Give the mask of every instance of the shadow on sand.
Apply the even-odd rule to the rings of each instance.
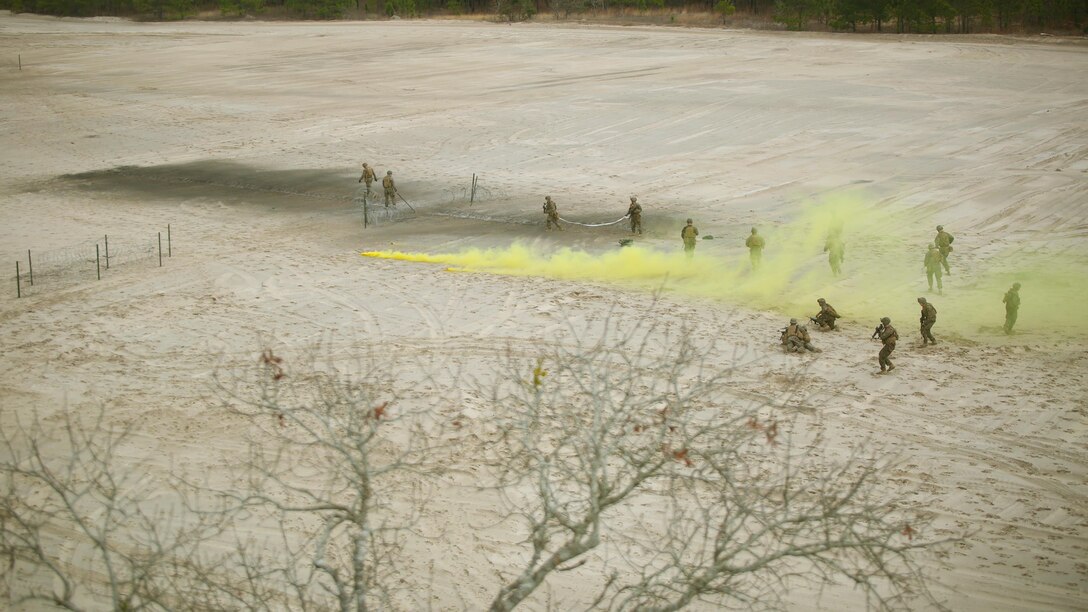
[[[206,199],[231,204],[318,210],[341,209],[350,205],[357,186],[356,177],[347,175],[343,169],[264,169],[229,160],[202,160],[187,163],[152,166],[124,166],[103,170],[59,176],[60,180],[73,184],[84,190],[143,198],[149,201]]]

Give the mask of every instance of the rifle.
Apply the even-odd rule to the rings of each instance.
[[[808,317],[810,321],[817,325],[817,326],[821,326],[820,322],[814,317]]]
[[[878,337],[885,329],[885,328],[884,324],[881,324],[876,327],[871,339],[878,339]]]
[[[415,210],[407,200],[397,191],[396,193],[398,197],[400,197],[402,201],[404,201],[413,212],[417,212]]]

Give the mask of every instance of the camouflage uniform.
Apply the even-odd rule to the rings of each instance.
[[[934,279],[936,279],[939,294],[943,294],[943,278],[942,263],[943,259],[936,245],[930,244],[924,259],[924,263],[930,292],[933,289]]]
[[[924,298],[918,298],[918,302],[921,306],[920,329],[923,340],[923,347],[928,343],[936,344],[936,341],[932,334],[931,330],[937,319],[937,311],[935,307]]]
[[[627,214],[630,218],[631,229],[632,233],[642,234],[642,219],[641,221],[642,207],[637,202],[637,197],[631,196],[631,203]]]
[[[386,176],[382,179],[382,183],[384,190],[384,203],[385,207],[396,206],[396,199],[395,201],[396,190],[395,183],[393,179],[391,171],[387,171]]]
[[[811,344],[811,338],[804,325],[799,325],[796,319],[791,319],[790,324],[782,333],[782,342],[785,346],[786,352],[803,352],[806,350],[814,352],[822,352]]]
[[[944,231],[943,226],[937,226],[937,234],[934,243],[937,247],[941,256],[941,263],[946,273],[950,274],[950,270],[947,258],[949,254],[953,251],[952,243],[954,239],[952,235]]]
[[[834,232],[826,239],[824,251],[828,253],[828,259],[833,275],[838,276],[841,274],[841,267],[844,259],[845,245],[840,234]]]
[[[365,182],[366,191],[369,195],[371,189],[371,185],[376,179],[376,175],[373,168],[369,167],[365,161],[362,165],[362,174],[358,182]]]
[[[685,253],[690,257],[693,256],[696,244],[696,239],[699,234],[698,230],[693,224],[693,219],[687,219],[687,225],[681,230],[681,237],[683,241]]]
[[[1004,330],[1006,334],[1011,334],[1017,319],[1020,302],[1019,291],[1021,284],[1016,282],[1005,295],[1003,299],[1006,310],[1006,318],[1004,326]]]
[[[890,325],[890,320],[886,317],[881,320],[884,328],[879,332],[879,337],[883,345],[878,357],[881,372],[893,370],[895,366],[890,359],[890,355],[894,351],[898,336],[897,331]]]
[[[835,320],[841,317],[834,308],[821,297],[818,301],[821,308],[820,312],[813,318],[818,325],[834,330],[835,328]]]
[[[757,229],[752,227],[751,234],[746,241],[745,245],[749,248],[751,264],[753,269],[758,268],[761,262],[762,252],[765,246],[765,240],[757,234]]]
[[[559,217],[556,204],[552,200],[550,196],[546,196],[543,210],[546,215],[546,229],[551,230],[553,223],[557,229],[562,230],[559,221]]]

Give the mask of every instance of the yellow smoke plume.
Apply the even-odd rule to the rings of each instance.
[[[976,257],[977,244],[958,236],[951,258],[952,275],[944,277],[944,296],[928,292],[923,260],[936,223],[879,211],[860,198],[840,197],[832,201],[811,202],[800,207],[788,223],[758,228],[767,242],[761,267],[754,271],[744,244],[751,228],[729,228],[727,236],[717,228],[700,227],[702,235],[715,234],[715,240],[699,240],[693,259],[683,253],[677,226],[673,245],[648,247],[636,245],[598,253],[566,248],[550,252],[540,247],[516,243],[501,249],[469,249],[454,253],[436,254],[377,251],[362,253],[366,257],[445,265],[447,270],[611,283],[639,290],[657,290],[716,299],[726,304],[776,312],[786,317],[804,317],[817,313],[816,297],[824,297],[849,321],[875,326],[881,316],[889,316],[901,331],[909,333],[916,325],[919,309],[916,298],[924,295],[939,308],[935,334],[950,333],[966,337],[1000,337],[1005,314],[1002,298],[1013,282],[1023,283],[1017,331],[1025,333],[1051,331],[1088,336],[1088,318],[1083,316],[1088,268],[1083,259],[1057,265],[1050,259],[1014,251]],[[829,232],[839,229],[847,247],[842,277],[832,276],[824,248]]]

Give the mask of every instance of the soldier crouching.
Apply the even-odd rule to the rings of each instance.
[[[789,326],[783,330],[781,339],[787,353],[788,352],[803,352],[807,350],[813,352],[821,352],[819,348],[814,347],[811,342],[811,338],[807,330],[806,326],[798,324],[797,319],[791,319]]]

